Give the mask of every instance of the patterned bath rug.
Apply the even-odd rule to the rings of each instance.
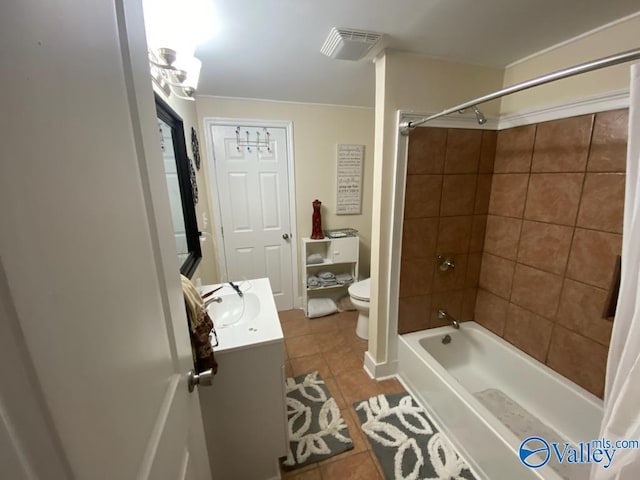
[[[388,395],[379,395],[353,404],[358,416],[363,431],[369,439],[387,480],[476,480],[468,465],[457,453],[446,437],[438,431],[428,417],[424,409],[406,392]]]
[[[318,371],[286,379],[286,396],[289,437],[289,447],[287,456],[282,462],[282,468],[286,471],[325,459],[353,448],[353,444],[346,424],[335,401],[318,372]]]

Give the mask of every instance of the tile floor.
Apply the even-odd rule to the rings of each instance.
[[[382,471],[367,439],[360,429],[358,419],[351,403],[382,393],[396,393],[405,391],[401,384],[395,379],[380,381],[372,380],[363,369],[363,357],[367,347],[367,342],[357,337],[355,331],[358,312],[344,312],[321,318],[306,319],[302,310],[290,310],[278,312],[285,337],[286,353],[285,365],[288,376],[295,376],[317,370],[323,378],[329,390],[335,399],[347,424],[354,445],[353,449],[320,462],[311,464],[296,470],[281,473],[283,480],[383,480]]]

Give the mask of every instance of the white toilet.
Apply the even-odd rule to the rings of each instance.
[[[359,313],[356,330],[356,334],[363,339],[368,339],[369,321],[370,288],[370,279],[369,278],[354,283],[347,289],[352,303]]]

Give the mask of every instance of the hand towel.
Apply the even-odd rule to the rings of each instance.
[[[187,277],[181,275],[182,287],[189,324],[190,335],[193,355],[195,360],[195,367],[198,374],[210,368],[215,375],[217,373],[218,365],[215,359],[211,343],[210,335],[213,328],[213,323],[204,307],[204,303],[200,295],[195,287]]]
[[[329,280],[335,279],[335,274],[331,272],[327,271],[323,271],[325,272],[319,272],[317,275],[320,279]]]
[[[320,286],[320,280],[317,276],[309,274],[307,278],[307,286],[310,288],[316,288]]]
[[[307,263],[308,265],[315,264],[320,264],[324,262],[324,259],[321,254],[317,253],[313,253],[307,256]]]
[[[351,274],[347,273],[338,273],[335,277],[337,283],[344,285],[349,284],[353,282],[353,277]]]

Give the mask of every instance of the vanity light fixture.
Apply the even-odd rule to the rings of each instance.
[[[196,91],[200,73],[201,63],[197,58],[190,56],[183,59],[175,50],[168,48],[158,48],[156,51],[149,49],[149,62],[152,79],[156,85],[164,91],[167,96],[171,94],[179,98],[189,100],[194,100],[194,96]]]

